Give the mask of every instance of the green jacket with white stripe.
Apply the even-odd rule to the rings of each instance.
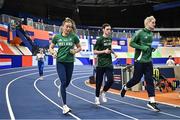
[[[148,30],[147,28],[143,28],[143,29],[137,31],[131,40],[130,45],[131,47],[135,48],[135,51],[134,60],[139,62],[142,63],[146,63],[152,61],[152,50],[151,46],[153,39],[153,35],[152,31]]]

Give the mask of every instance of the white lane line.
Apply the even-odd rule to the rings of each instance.
[[[124,114],[115,110],[112,109],[104,106],[102,105],[98,105],[98,107],[100,107],[115,113],[126,117],[134,120],[139,120],[137,118],[130,116],[126,114]],[[80,99],[89,103],[94,104],[94,102],[90,101],[85,99],[70,92],[66,92],[69,94],[75,97]]]
[[[106,107],[102,105],[98,105],[98,107],[100,107],[112,112],[117,113],[115,114],[120,114],[121,115],[129,118],[135,120],[139,120],[137,118],[133,117],[130,116],[117,111],[110,108]],[[88,100],[74,94],[70,92],[66,92],[69,94],[84,101],[92,104],[95,105],[94,102]],[[56,81],[59,79],[57,78],[54,82],[55,86],[58,87],[59,87],[56,83]],[[88,76],[83,76],[85,77],[80,77],[78,78],[83,78]]]
[[[118,114],[119,114],[126,117],[136,120],[138,120],[138,119],[127,115],[120,112],[114,110],[110,108],[100,105],[97,106],[100,107],[115,113]],[[95,105],[94,102],[90,101],[85,99],[70,92],[66,92],[69,94],[75,97],[84,101],[92,104]],[[58,78],[54,80],[54,83],[57,88],[60,87],[56,84],[58,79]],[[83,77],[79,77],[79,78],[83,78],[88,76],[84,76]],[[87,73],[86,72],[86,74],[87,74]]]
[[[37,70],[38,72],[38,68],[34,68],[32,69],[20,70],[12,72],[4,73],[5,74],[0,74],[0,77],[7,75],[18,73],[26,72],[34,70]],[[45,70],[51,68],[55,68],[53,67],[47,67],[49,68],[45,68]]]
[[[35,69],[22,70],[12,72],[1,74],[0,77],[3,76],[13,74],[17,73],[26,72],[34,70],[39,70],[37,68]]]
[[[24,77],[31,75],[38,74],[38,72],[33,72],[35,73],[32,73],[21,76],[18,77],[9,82],[7,86],[6,87],[6,92],[5,90],[7,104],[8,109],[10,116],[11,119],[14,120],[15,120],[15,118],[12,108],[9,97],[9,88],[12,83],[17,80]],[[47,72],[53,71],[55,70],[50,70]]]
[[[98,106],[102,108],[103,108],[112,112],[117,113],[115,114],[120,114],[121,115],[129,118],[135,120],[139,120],[137,118],[133,117],[130,116],[117,111],[101,105]],[[38,79],[34,82],[34,86],[39,93],[51,102],[57,106],[62,109],[62,107],[58,105],[58,104],[53,101],[48,97],[40,91],[36,85],[36,84],[38,80]],[[89,103],[94,104],[94,102],[89,101],[85,99],[70,92],[66,92],[69,94],[73,96]],[[85,71],[77,71],[79,72],[82,74],[76,74],[78,75],[87,75],[88,74],[88,76],[78,77],[71,80],[73,81],[81,78],[85,78],[89,77],[89,74],[91,73],[82,73],[83,72]],[[54,80],[54,83],[56,87],[60,87],[56,84],[56,82],[58,79],[58,78]],[[67,113],[71,115],[72,113],[71,112]],[[73,74],[75,77],[76,73],[75,75],[76,72]],[[43,76],[46,77],[51,75],[46,75],[48,76]]]
[[[31,69],[31,68],[37,68],[37,66],[30,66],[30,67],[15,67],[15,68],[0,69],[0,73],[2,71],[16,70],[17,68],[18,70],[21,69],[22,70],[22,69]],[[45,68],[47,68],[47,67],[57,67],[55,65],[45,65]],[[22,69],[21,68],[22,68]]]
[[[38,74],[36,73],[38,72],[24,75],[12,80],[13,81],[10,81],[6,87],[6,97],[7,105],[10,116],[11,120],[15,120],[15,118],[11,105],[9,97],[9,88],[12,83],[17,80],[24,77],[31,75]]]
[[[108,97],[107,98],[115,101],[121,103],[125,104],[139,108],[151,111],[154,111],[145,107],[133,104],[126,102],[115,99]],[[160,113],[170,116],[178,118],[180,118],[180,116],[179,116],[165,112],[161,111],[158,113]],[[92,92],[88,91],[85,90],[80,88],[82,90],[91,94],[94,94]],[[138,99],[140,98],[134,97],[131,96],[130,98],[137,99]],[[113,94],[118,94],[113,92],[108,91],[109,92]],[[147,99],[139,99],[141,100],[148,101]],[[84,83],[88,86],[89,86],[86,82]],[[160,103],[162,102],[157,102]],[[92,86],[91,88],[93,88]],[[129,97],[129,96],[128,95],[128,97]],[[173,105],[173,107],[174,107],[174,106]]]
[[[9,88],[11,84],[15,81],[19,79],[30,75],[36,74],[39,72],[34,72],[36,73],[27,74],[16,78],[10,81],[6,87],[6,92],[5,90],[6,94],[5,92],[6,96],[6,100],[9,113],[11,119],[14,120],[15,120],[15,118],[11,105],[9,97]],[[3,76],[16,73],[28,71],[37,70],[37,68],[35,69],[21,70],[19,71],[11,72],[3,74],[0,75],[1,76]],[[55,71],[55,70],[51,70],[47,72],[54,71]],[[55,68],[53,67],[47,67],[50,68]],[[45,71],[47,68],[46,66]]]
[[[31,75],[38,74],[38,72],[34,72],[36,73],[25,74],[27,75],[20,76],[10,81],[6,87],[6,97],[7,105],[10,116],[11,119],[14,120],[15,120],[15,118],[12,108],[9,97],[9,88],[12,83],[17,80],[24,77]],[[28,71],[37,70],[37,68],[35,69],[26,70],[13,72],[7,73],[9,74],[20,73],[18,72]],[[56,71],[54,70],[47,70],[49,71],[45,71],[47,72]],[[7,75],[8,74],[5,74],[1,76]],[[58,74],[56,72],[53,74]],[[49,67],[47,68],[51,68],[53,67]]]
[[[115,100],[114,98],[115,101],[119,101],[120,102],[119,100]],[[178,116],[177,116],[178,118],[180,117]],[[89,91],[85,91],[88,92],[89,92]],[[108,98],[111,99],[113,98]],[[141,107],[140,105],[139,107]],[[147,109],[146,107],[145,109]],[[170,113],[169,115],[171,115]],[[90,92],[90,93],[91,93],[92,92]],[[128,102],[128,104],[129,104],[129,103]],[[168,113],[167,112],[167,114],[168,114]],[[174,115],[173,114],[173,116],[174,116]]]
[[[132,106],[143,109],[147,110],[152,111],[152,110],[145,107],[133,104],[126,102],[125,102],[118,100],[108,97],[108,99],[114,100],[114,101],[126,104]],[[82,91],[86,92],[90,94],[94,94],[95,93],[82,89],[79,87],[73,84],[74,83],[72,82],[76,80],[72,80],[71,83],[72,86]],[[179,116],[165,112],[160,111],[159,113],[163,114],[177,118],[180,118],[180,116]]]
[[[12,70],[21,69],[22,68],[22,69],[26,68],[24,69],[28,68],[27,69],[34,67],[36,66],[30,66],[32,67],[27,67],[29,68],[25,67],[19,67],[12,68],[0,69],[0,73],[2,71],[7,71]]]
[[[32,71],[33,70],[37,70],[38,72],[38,68],[36,67],[37,68],[29,69],[21,70],[21,69],[17,71],[10,72],[2,74],[0,74],[0,77],[7,75],[18,73]],[[53,66],[47,66],[49,67],[45,67],[44,71],[46,70],[50,70],[48,69],[52,68],[50,69],[55,68],[54,70],[55,70],[57,69]],[[18,68],[13,68],[16,69],[20,69]],[[81,71],[79,70],[74,70],[77,71]],[[88,71],[91,72],[93,71]],[[31,68],[31,67],[30,66],[30,68]]]
[[[120,112],[104,106],[103,105],[99,105],[99,107],[103,108],[110,111],[115,113],[126,117],[131,119],[138,120],[137,118],[130,116],[126,114]],[[70,92],[68,92],[69,94],[74,96],[80,99],[90,103],[93,104],[94,104],[94,102],[90,101],[89,101],[85,99]],[[90,77],[88,76],[82,76],[84,77],[80,77],[74,78],[71,82],[71,84],[72,86],[72,82],[79,79],[84,78]]]
[[[52,103],[61,109],[63,109],[63,108],[52,100],[48,97],[42,92],[38,89],[37,85],[36,85],[39,79],[39,78],[35,80],[34,85],[35,89],[44,97]],[[75,115],[70,112],[68,114],[72,116],[74,118],[78,120],[82,120],[77,116]],[[55,72],[54,74],[50,74],[43,77],[46,77],[56,74]]]
[[[108,97],[108,99],[114,100],[114,101],[125,104],[139,108],[147,110],[154,111],[145,107],[133,104],[125,102],[115,99]],[[173,117],[180,118],[180,116],[175,115],[161,111],[157,113],[163,113],[161,114],[167,115]]]
[[[157,103],[166,105],[174,107],[179,107],[180,109],[180,105],[176,105],[168,103],[157,101],[156,100]],[[128,95],[125,96],[127,97],[140,100],[147,101],[149,100],[146,99],[137,97]],[[108,91],[108,92],[113,94],[120,95],[120,93],[117,93],[112,91]],[[86,83],[88,82],[85,81],[86,86],[88,86],[94,89],[94,87],[93,87]]]

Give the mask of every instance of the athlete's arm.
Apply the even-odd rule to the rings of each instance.
[[[77,53],[81,51],[82,49],[80,43],[79,43],[77,44],[76,45],[77,49],[75,49],[75,53]]]
[[[149,47],[144,45],[141,45],[140,42],[140,37],[141,31],[137,31],[139,32],[136,32],[134,36],[132,38],[130,42],[130,46],[136,49],[139,49],[143,51],[148,51],[146,50],[150,48]]]
[[[118,56],[111,47],[111,52],[114,56],[116,59]]]
[[[57,54],[55,50],[54,51],[55,44],[53,43],[51,43],[49,47],[49,51],[55,58]]]

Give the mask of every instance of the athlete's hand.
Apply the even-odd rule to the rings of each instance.
[[[53,58],[57,58],[57,51],[54,51],[50,54],[52,54]]]
[[[141,45],[142,51],[146,51],[150,48],[147,46],[142,46]]]
[[[105,55],[106,54],[110,54],[111,52],[112,51],[107,48],[108,49],[104,50]]]
[[[117,58],[118,56],[118,55],[114,53],[114,57]]]
[[[153,53],[156,49],[157,48],[151,48],[151,49]]]
[[[74,55],[75,54],[77,53],[75,49],[70,49],[70,53]]]

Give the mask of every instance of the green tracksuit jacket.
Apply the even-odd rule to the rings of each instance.
[[[137,61],[141,63],[145,63],[153,61],[152,60],[152,50],[151,46],[153,39],[153,33],[149,30],[147,28],[143,28],[143,29],[137,31],[133,37],[130,43],[130,46],[134,48],[135,48],[135,53],[134,57],[135,61]]]

